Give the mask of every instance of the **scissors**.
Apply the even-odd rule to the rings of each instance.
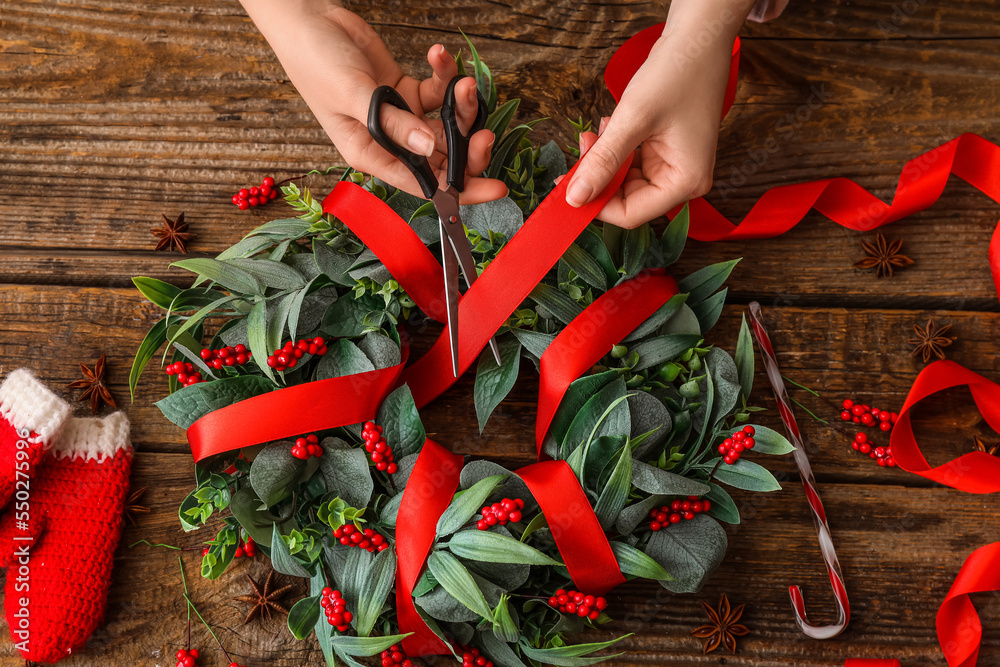
[[[405,165],[415,177],[425,197],[433,202],[439,218],[444,285],[453,374],[458,378],[458,303],[460,295],[458,277],[460,266],[467,286],[471,287],[478,275],[470,244],[466,236],[459,209],[459,194],[463,191],[470,137],[485,126],[487,114],[486,100],[477,90],[478,111],[469,133],[463,134],[457,123],[455,85],[464,77],[458,74],[448,84],[441,109],[441,114],[447,147],[447,184],[442,190],[427,158],[412,152],[398,145],[385,133],[381,120],[381,110],[384,103],[406,112],[413,113],[400,94],[391,86],[381,86],[375,89],[371,99],[367,123],[370,134],[376,142]],[[501,364],[498,346],[494,336],[488,344],[497,363]]]

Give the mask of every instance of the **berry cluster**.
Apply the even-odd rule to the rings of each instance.
[[[852,448],[864,454],[868,454],[871,458],[875,459],[878,465],[884,467],[896,467],[896,463],[892,455],[891,447],[876,446],[870,441],[865,433],[857,433],[852,444]]]
[[[596,597],[592,595],[586,595],[578,591],[559,589],[548,601],[549,605],[562,613],[571,614],[595,620],[599,618],[600,614],[607,606],[605,597]]]
[[[518,523],[522,517],[522,511],[525,504],[521,498],[516,499],[504,498],[498,503],[493,503],[492,506],[483,507],[481,511],[482,518],[477,522],[477,528],[484,531],[495,525],[505,525],[509,522]]]
[[[289,341],[281,348],[275,350],[273,354],[267,358],[267,365],[277,371],[284,371],[290,368],[294,368],[300,359],[306,354],[323,356],[327,351],[327,346],[325,340],[318,336],[312,339],[301,339],[293,343]]]
[[[176,655],[177,659],[176,667],[198,667],[196,662],[200,655],[198,649],[179,649]]]
[[[176,375],[179,383],[184,387],[199,383],[203,381],[201,374],[192,363],[188,362],[177,361],[166,366],[165,371],[168,376]]]
[[[709,511],[712,505],[708,499],[701,499],[697,496],[688,496],[687,500],[674,500],[669,504],[650,511],[650,530],[657,531],[684,520],[693,520],[697,514]]]
[[[464,653],[462,657],[462,667],[494,667],[494,663],[481,654],[479,648],[472,648]]]
[[[744,451],[752,449],[756,443],[754,438],[755,430],[753,426],[747,425],[741,430],[733,433],[730,437],[725,439],[723,443],[719,445],[718,451],[724,458],[724,462],[731,465],[738,461]]]
[[[205,361],[207,365],[220,371],[224,366],[232,366],[245,364],[251,359],[252,355],[242,343],[235,346],[226,346],[222,348],[214,350],[207,348],[200,350],[200,357]]]
[[[369,454],[377,470],[393,474],[397,472],[398,466],[394,459],[394,453],[382,434],[383,428],[369,421],[364,424],[362,435],[365,442],[365,449]]]
[[[851,399],[844,399],[841,420],[872,427],[876,425],[884,432],[890,431],[898,418],[898,413],[887,411],[857,403]]]
[[[256,543],[248,534],[244,540],[241,536],[233,558],[247,557],[252,559],[257,555]],[[202,552],[203,556],[207,555],[210,550],[211,546],[205,546]]]
[[[326,587],[322,592],[321,606],[324,610],[329,624],[335,627],[340,632],[344,632],[348,630],[349,625],[353,618],[353,614],[346,610],[346,601],[343,599],[341,591]]]
[[[255,186],[248,188],[242,188],[232,198],[232,202],[242,210],[246,210],[251,207],[262,205],[276,198],[279,194],[272,177],[265,177],[259,187]]]
[[[300,437],[296,439],[290,453],[295,457],[301,459],[307,459],[311,456],[317,457],[321,457],[324,452],[323,448],[318,444],[318,437],[314,434],[310,434],[304,437]]]
[[[413,661],[407,657],[398,644],[394,644],[389,649],[382,652],[381,657],[381,663],[382,667],[413,667]]]
[[[354,546],[364,549],[369,552],[381,551],[389,547],[387,539],[372,529],[368,528],[360,530],[354,525],[349,523],[338,528],[333,531],[333,536],[338,539],[341,544],[347,546]]]

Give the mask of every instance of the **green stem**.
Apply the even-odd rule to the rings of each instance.
[[[162,547],[174,550],[183,551],[183,548],[163,543],[152,543],[147,540],[143,539],[130,544],[128,548],[130,549],[134,547],[139,544],[145,544],[151,547]]]
[[[233,662],[230,656],[212,628],[203,617],[191,599],[189,595],[184,569],[183,562],[180,555],[178,559],[184,590],[183,596],[187,603],[189,616],[191,611],[193,611],[209,632],[225,655],[228,662]]]
[[[804,411],[815,420],[826,425],[830,425],[830,422],[821,418],[816,415],[801,403],[793,398],[789,397],[792,402]]]
[[[795,381],[784,375],[781,375],[782,379],[787,382],[808,392],[818,397],[820,396],[817,392]]]

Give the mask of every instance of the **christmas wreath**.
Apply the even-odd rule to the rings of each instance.
[[[147,277],[133,279],[141,294],[166,311],[141,343],[129,378],[133,393],[141,372],[163,346],[170,393],[156,403],[166,418],[187,431],[196,460],[196,486],[178,508],[184,530],[218,528],[203,552],[201,575],[217,579],[238,556],[264,551],[278,572],[310,579],[312,593],[291,608],[287,627],[300,640],[315,632],[329,664],[382,653],[383,665],[449,651],[465,663],[587,665],[610,657],[594,655],[619,640],[568,645],[566,637],[611,620],[603,593],[628,578],[647,578],[674,592],[696,592],[724,559],[728,543],[722,523],[739,523],[739,511],[725,486],[763,493],[780,488],[773,475],[749,457],[793,451],[783,436],[750,420],[754,354],[745,320],[732,355],[706,340],[726,301],[723,286],[737,260],[708,266],[674,283],[664,270],[680,256],[689,230],[685,209],[657,237],[648,224],[630,231],[586,223],[532,282],[496,332],[502,364],[482,354],[475,370],[474,401],[480,429],[515,384],[522,358],[530,360],[542,377],[536,438],[541,462],[514,472],[486,460],[465,461],[428,439],[418,409],[450,384],[451,367],[434,368],[434,348],[408,368],[409,335],[432,326],[440,304],[417,291],[434,289],[406,261],[439,246],[438,222],[431,204],[350,169],[324,203],[294,182],[279,187],[284,199],[299,215],[262,224],[215,258],[189,258],[173,264],[197,274],[195,285],[185,289]],[[542,210],[556,178],[568,172],[565,154],[553,141],[538,147],[528,137],[537,120],[514,125],[519,100],[500,102],[489,71],[470,43],[470,70],[489,103],[489,127],[498,137],[487,174],[508,184],[509,197],[462,208],[462,215],[487,294],[489,274]],[[374,220],[391,220],[397,236],[387,239]]]

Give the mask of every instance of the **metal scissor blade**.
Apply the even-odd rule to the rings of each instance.
[[[445,296],[450,347],[454,377],[459,377],[458,350],[458,303],[460,294],[458,279],[459,266],[453,250],[445,241],[447,237],[444,222],[439,220],[439,224],[442,241],[442,253],[443,279]]]
[[[459,212],[457,193],[452,192],[450,187],[445,190],[440,190],[433,196],[433,201],[439,216],[442,242],[442,253],[446,254],[444,248],[449,245],[454,257],[461,267],[468,288],[477,280],[478,274],[475,263]],[[494,336],[490,338],[489,346],[498,365],[502,364],[498,345]],[[446,237],[449,243],[444,243]]]

